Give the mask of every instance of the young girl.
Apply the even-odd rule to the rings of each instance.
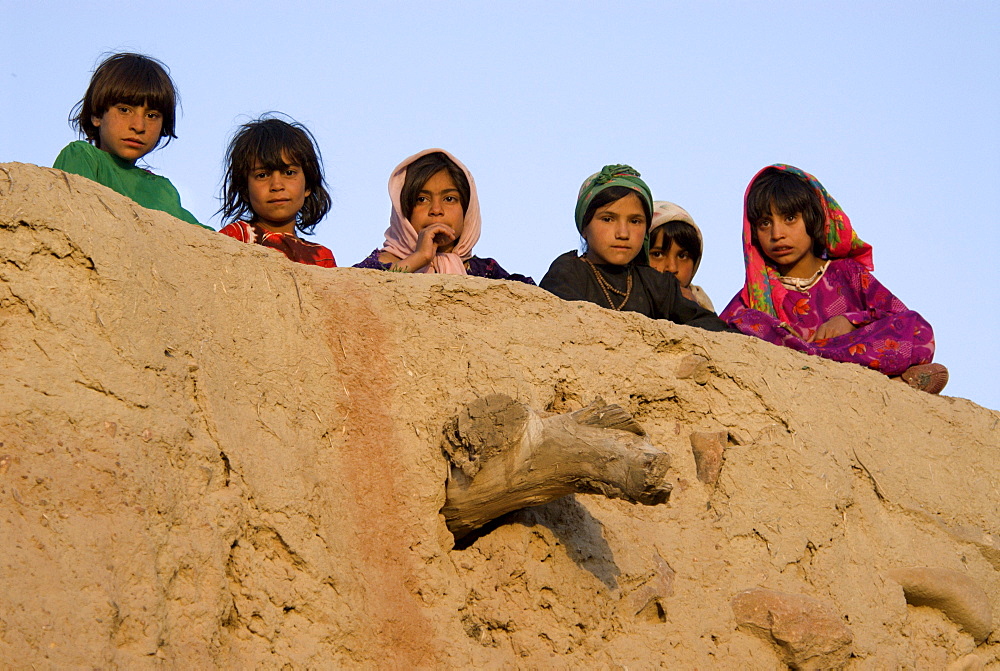
[[[626,165],[610,165],[586,179],[580,190],[576,207],[576,227],[585,242],[584,256],[578,256],[573,250],[556,258],[539,285],[563,299],[588,301],[610,309],[637,312],[652,318],[661,318],[710,330],[725,331],[728,327],[714,313],[683,297],[678,279],[671,273],[661,273],[647,265],[647,238],[652,206],[650,190],[637,171]]]
[[[665,201],[654,201],[653,216],[649,236],[649,265],[660,272],[671,272],[679,280],[684,297],[697,303],[703,307],[714,312],[715,309],[707,293],[700,287],[691,283],[699,267],[703,248],[703,238],[700,230],[689,213],[678,205]]]
[[[62,150],[54,163],[54,168],[86,177],[130,198],[143,207],[164,211],[179,219],[202,226],[193,215],[181,206],[179,194],[169,180],[136,166],[136,161],[154,150],[162,138],[176,138],[175,121],[176,89],[163,64],[153,58],[133,53],[119,53],[104,60],[95,71],[84,97],[71,112],[71,123],[88,141],[74,141]]]
[[[908,309],[870,274],[872,267],[872,248],[857,237],[846,214],[813,176],[788,165],[775,165],[762,169],[752,180],[746,193],[743,231],[746,283],[722,313],[722,318],[742,332],[807,353],[839,361],[862,364],[891,376],[901,375],[912,386],[935,394],[947,383],[947,370],[939,364],[931,364],[934,350],[933,329],[919,314]]]
[[[240,127],[230,143],[226,155],[227,170],[225,174],[221,199],[223,204],[219,211],[224,219],[237,218],[219,232],[247,243],[254,243],[280,251],[292,261],[331,268],[337,266],[332,252],[325,246],[298,238],[297,231],[309,235],[330,209],[331,199],[325,186],[320,155],[313,137],[305,127],[296,122],[289,123],[276,118],[262,117]]]
[[[394,169],[389,180],[389,189],[392,205],[389,227],[386,231],[384,246],[353,267],[407,272],[464,274],[495,279],[508,279],[534,284],[530,277],[508,273],[493,259],[474,256],[472,250],[480,235],[481,219],[475,183],[469,170],[449,153],[440,149],[427,149],[406,159]]]

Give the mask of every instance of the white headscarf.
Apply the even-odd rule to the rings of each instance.
[[[703,252],[693,266],[692,279],[697,272],[704,252],[704,241],[700,229],[688,212],[677,204],[666,201],[654,201],[652,221],[649,231],[650,240],[653,240],[653,231],[658,227],[670,221],[682,221],[691,225],[695,231]],[[713,304],[705,291],[692,283],[689,287],[699,304],[709,310],[715,311]]]

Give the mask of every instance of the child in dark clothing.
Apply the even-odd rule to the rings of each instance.
[[[647,262],[648,232],[652,208],[651,192],[637,171],[626,165],[609,165],[587,179],[581,187],[576,208],[576,226],[585,242],[585,253],[580,257],[573,250],[556,258],[539,285],[564,299],[589,301],[610,309],[637,312],[652,318],[663,319],[717,331],[729,330],[714,313],[683,297],[679,283],[673,274],[657,272]]]

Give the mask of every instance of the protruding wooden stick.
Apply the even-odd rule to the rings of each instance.
[[[669,498],[671,486],[665,479],[670,463],[669,455],[651,445],[643,430],[626,411],[599,399],[586,408],[572,413],[543,418],[531,408],[504,395],[489,395],[468,405],[448,428],[443,448],[452,465],[447,485],[446,502],[442,510],[450,529],[457,539],[508,512],[545,503],[571,493],[594,493],[647,505],[663,503]]]

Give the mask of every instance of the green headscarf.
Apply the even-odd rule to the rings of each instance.
[[[576,225],[581,237],[587,222],[583,220],[586,212],[595,196],[607,188],[621,186],[635,191],[645,204],[646,210],[652,214],[653,208],[653,199],[649,187],[640,177],[640,173],[630,166],[622,164],[606,165],[600,172],[592,175],[585,180],[579,191],[575,214]],[[641,263],[647,263],[649,242],[648,238],[649,222],[647,222],[647,233],[642,249],[636,259]]]
[[[583,218],[594,197],[605,189],[616,186],[621,186],[634,190],[645,203],[647,210],[651,213],[653,209],[653,201],[650,189],[640,177],[640,173],[630,166],[622,164],[605,166],[601,171],[592,175],[585,180],[579,191],[575,214],[577,228],[581,235],[586,224]]]

